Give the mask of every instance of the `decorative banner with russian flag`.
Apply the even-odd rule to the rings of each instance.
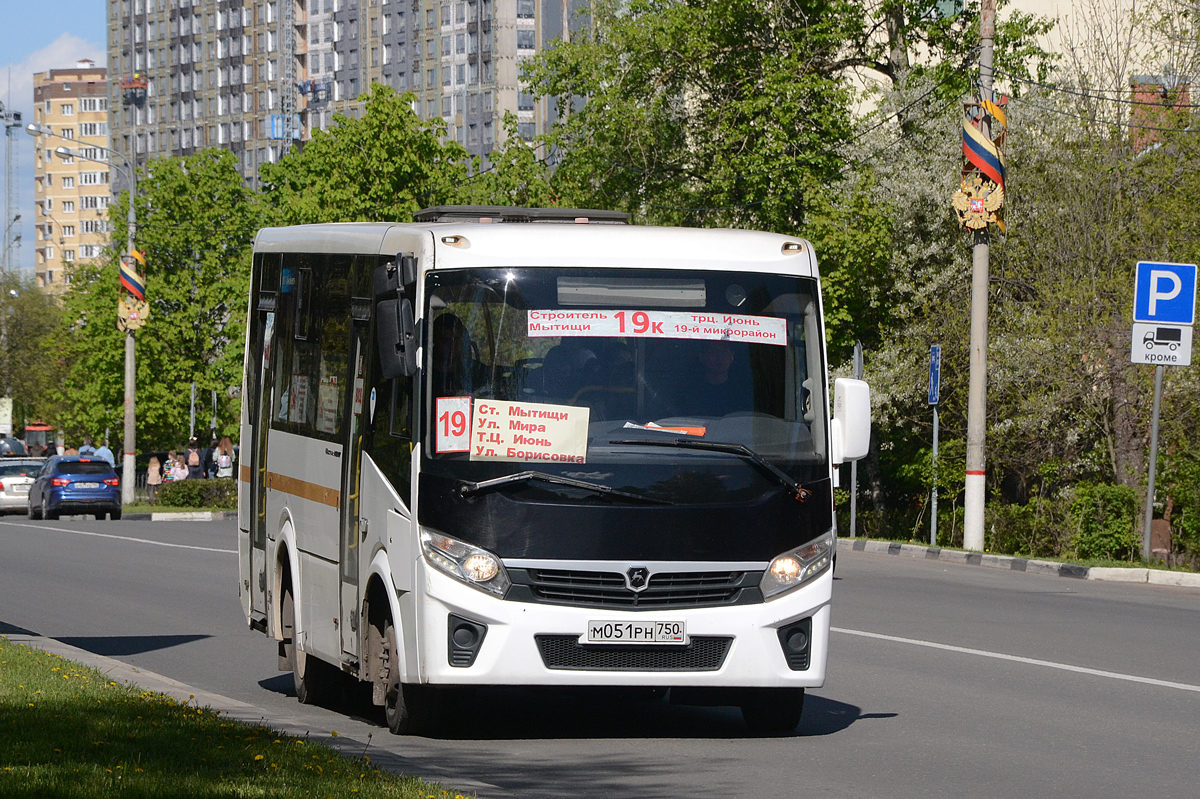
[[[970,230],[983,230],[990,223],[996,224],[1002,232],[1006,230],[1001,211],[1005,193],[1006,165],[1003,150],[1007,121],[1003,106],[1008,100],[1003,96],[998,104],[988,99],[966,105],[962,126],[962,151],[965,158],[961,186],[954,194],[952,202],[962,224]],[[992,137],[983,132],[982,125],[985,115],[991,119]]]
[[[135,259],[144,267],[146,262],[144,254],[134,249],[130,256],[122,256],[120,267],[120,281],[123,289],[136,300],[145,301],[145,288],[144,281],[134,263]]]
[[[121,287],[124,291],[118,302],[117,327],[124,332],[136,330],[144,325],[149,315],[149,306],[145,299],[145,289],[144,274],[146,263],[145,253],[132,249],[130,255],[121,257],[119,274]]]
[[[988,139],[980,129],[976,126],[977,122],[971,119],[969,115],[964,115],[962,134],[962,148],[964,156],[971,165],[999,187],[1004,189],[1005,177],[1005,157],[994,142]]]

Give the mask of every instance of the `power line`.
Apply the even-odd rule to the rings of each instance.
[[[1017,81],[1049,90],[1084,98],[1137,106],[1148,106],[1158,108],[1168,107],[1173,109],[1200,108],[1199,104],[1188,104],[1182,103],[1169,105],[1157,102],[1133,100],[1120,97],[1107,97],[1057,86],[1021,77],[996,69],[996,73]],[[1117,92],[1122,90],[1095,90]]]
[[[1029,106],[1052,113],[1102,125],[1112,125],[1120,127],[1163,132],[1185,132],[1192,133],[1199,132],[1194,128],[1168,128],[1137,124],[1129,122],[1102,120],[1098,118],[1068,112],[1035,103],[1025,99],[1013,97],[1010,101]]]

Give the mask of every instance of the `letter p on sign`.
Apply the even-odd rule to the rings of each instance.
[[[1179,295],[1182,288],[1182,281],[1174,272],[1162,270],[1151,270],[1151,287],[1149,297],[1149,313],[1152,317],[1156,314],[1157,306],[1159,299],[1164,301],[1174,299]],[[1169,289],[1163,290],[1163,282],[1170,285]]]
[[[1137,266],[1135,289],[1134,322],[1142,322],[1187,325],[1193,325],[1197,276],[1196,265],[1139,262]]]

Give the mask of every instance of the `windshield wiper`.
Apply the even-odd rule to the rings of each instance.
[[[751,448],[737,443],[697,440],[683,438],[673,439],[634,439],[612,440],[607,443],[614,445],[636,445],[683,448],[727,453],[743,458],[790,491],[794,499],[803,503],[812,495],[812,491],[802,486],[785,472],[764,458]]]
[[[669,501],[623,491],[604,485],[536,471],[524,471],[478,482],[466,482],[459,489],[460,496],[466,496],[484,490],[505,485],[536,480],[591,491],[602,495],[620,497],[655,504],[674,504]]]

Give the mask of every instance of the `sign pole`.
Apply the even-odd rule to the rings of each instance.
[[[1132,335],[1130,355],[1131,363],[1155,364],[1155,374],[1147,487],[1145,501],[1142,554],[1143,561],[1150,562],[1162,391],[1165,366],[1189,366],[1191,362],[1197,281],[1197,266],[1193,264],[1138,262],[1136,266]]]
[[[850,520],[850,538],[856,538],[857,494],[858,483],[857,470],[857,460],[851,462]],[[853,362],[853,375],[855,379],[861,379],[863,372],[863,355],[861,341],[856,341],[854,349]]]
[[[1151,536],[1155,489],[1155,482],[1158,447],[1158,440],[1162,387],[1165,368],[1162,364],[1155,367],[1155,383],[1154,387],[1148,479],[1145,509],[1142,554],[1144,561],[1149,562],[1151,555]]]
[[[932,345],[930,351],[930,364],[928,398],[928,404],[933,407],[933,441],[931,459],[932,474],[930,540],[931,546],[937,546],[938,456],[939,424],[938,406],[940,401],[940,373],[941,351],[940,345]]]
[[[930,532],[930,545],[936,547],[937,543],[938,503],[938,455],[939,421],[938,408],[936,404],[933,408],[933,435],[932,458],[932,486]]]

